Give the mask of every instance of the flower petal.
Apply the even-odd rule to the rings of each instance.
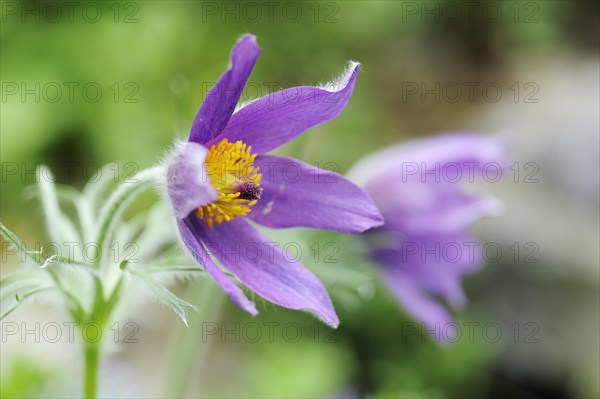
[[[246,34],[235,45],[230,56],[230,67],[220,78],[216,84],[210,91],[201,106],[195,118],[190,132],[189,141],[203,144],[220,133],[227,124],[234,111],[249,76],[261,51],[257,45],[255,36]]]
[[[249,224],[242,218],[238,218],[210,229],[200,219],[190,218],[192,222],[190,227],[196,236],[201,238],[206,248],[231,272],[246,286],[267,300],[286,308],[304,310],[314,313],[330,326],[337,327],[339,321],[327,292],[321,282],[307,269],[299,262],[291,257],[280,247]]]
[[[385,216],[386,229],[405,232],[412,235],[435,234],[453,234],[458,231],[465,231],[470,228],[470,225],[481,218],[498,215],[502,209],[502,205],[497,199],[484,195],[475,195],[464,192],[462,184],[445,182],[433,183],[423,183],[416,179],[411,179],[401,184],[391,184],[383,180],[369,186],[368,190],[377,200],[377,204]]]
[[[280,146],[312,127],[335,118],[343,111],[353,92],[360,65],[352,62],[347,71],[340,79],[322,87],[300,86],[273,93],[254,101],[243,107],[233,114],[229,122],[221,134],[210,143],[213,144],[226,137],[230,142],[240,140],[253,147],[253,152],[262,154]]]
[[[167,159],[167,190],[170,201],[176,216],[179,220],[184,218],[197,208],[213,201],[217,198],[217,193],[210,183],[204,162],[207,154],[207,149],[201,145],[189,142],[178,145]]]
[[[190,219],[196,219],[194,215],[182,221],[178,221],[177,224],[185,246],[197,262],[212,276],[215,281],[228,295],[233,302],[242,309],[253,315],[259,314],[254,303],[248,299],[242,290],[222,271],[214,263],[202,245],[197,235],[193,230],[193,224]]]
[[[261,186],[263,190],[261,198],[252,208],[249,216],[253,221],[269,227],[278,228],[303,226],[350,233],[359,233],[382,224],[383,218],[365,191],[335,172],[318,168],[293,159],[275,156],[261,155],[256,158],[255,165],[259,167],[262,174]]]
[[[397,232],[392,240],[393,248],[376,250],[371,253],[372,258],[387,268],[394,269],[398,274],[402,274],[419,286],[431,293],[445,299],[455,308],[462,308],[466,303],[466,298],[462,286],[462,279],[466,275],[476,272],[483,266],[484,262],[481,252],[481,246],[477,240],[468,234],[442,235],[437,236],[427,235],[421,236],[407,235],[403,232]]]
[[[487,136],[482,134],[467,132],[451,132],[428,138],[415,140],[390,146],[366,156],[358,162],[346,174],[362,186],[377,180],[385,179],[389,182],[405,183],[409,180],[414,179],[424,183],[436,183],[443,179],[464,181],[482,177],[482,170],[489,169],[489,173],[495,172],[497,168],[505,166],[506,160],[506,153],[508,144],[503,136]],[[455,179],[456,173],[460,173],[461,178]],[[461,170],[454,173],[457,168]]]
[[[442,305],[429,296],[425,290],[408,277],[394,269],[390,269],[383,272],[382,280],[396,299],[413,318],[425,324],[426,330],[432,337],[436,343],[446,343],[456,341],[456,329],[451,327],[453,318],[449,311]]]

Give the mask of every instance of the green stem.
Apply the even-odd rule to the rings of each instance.
[[[97,396],[97,389],[98,373],[100,354],[100,342],[89,342],[84,339],[84,350],[85,368],[83,397],[87,399],[95,399]]]
[[[202,344],[202,330],[204,321],[216,322],[219,317],[223,302],[226,297],[220,290],[214,281],[207,278],[191,285],[188,289],[191,294],[191,303],[195,304],[201,310],[190,314],[188,328],[182,330],[180,336],[176,339],[174,353],[171,363],[171,373],[167,381],[165,398],[184,398],[188,388],[190,377],[193,373],[193,380],[197,382],[202,373],[202,368],[207,351],[207,346]]]

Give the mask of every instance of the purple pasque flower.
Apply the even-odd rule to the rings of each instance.
[[[450,133],[431,138],[393,146],[372,154],[356,164],[348,173],[370,193],[384,217],[385,225],[367,234],[370,256],[380,267],[384,284],[411,316],[425,325],[438,342],[452,340],[456,329],[448,328],[453,319],[444,302],[460,309],[466,302],[462,281],[463,276],[476,271],[483,265],[482,247],[470,232],[471,224],[480,218],[497,214],[500,210],[500,203],[495,199],[482,195],[468,194],[464,189],[465,184],[477,180],[496,181],[501,177],[506,148],[498,138],[468,133]]]
[[[167,191],[183,241],[192,255],[240,308],[254,315],[258,313],[254,304],[221,268],[217,266],[209,254],[213,256],[244,285],[268,301],[287,308],[304,310],[314,313],[331,326],[337,326],[339,321],[327,292],[320,281],[305,267],[256,229],[250,222],[274,228],[303,226],[349,233],[359,233],[382,223],[382,217],[367,193],[338,174],[320,169],[294,159],[266,154],[312,127],[337,117],[345,107],[353,92],[360,65],[352,63],[346,74],[338,81],[323,87],[306,86],[283,90],[258,99],[234,111],[243,89],[260,52],[254,36],[244,35],[232,49],[230,66],[206,97],[193,122],[188,142],[178,146],[167,159]]]

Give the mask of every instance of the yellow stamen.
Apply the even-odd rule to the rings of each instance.
[[[207,173],[212,185],[218,192],[218,198],[211,203],[198,208],[196,215],[201,219],[205,219],[208,228],[213,228],[214,222],[218,225],[225,221],[230,221],[239,216],[245,216],[251,211],[250,207],[256,204],[261,194],[260,182],[262,177],[257,166],[253,165],[256,155],[251,153],[251,147],[240,141],[231,144],[226,138],[217,144],[210,147],[205,161]]]

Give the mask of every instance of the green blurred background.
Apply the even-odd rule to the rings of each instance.
[[[412,2],[408,1],[207,2],[193,1],[87,2],[2,1],[1,48],[1,220],[26,240],[44,240],[40,208],[24,189],[35,181],[31,171],[40,163],[54,165],[60,182],[82,188],[91,167],[117,161],[116,167],[128,174],[129,161],[141,169],[158,162],[176,138],[184,138],[207,90],[226,68],[231,47],[244,32],[255,34],[263,51],[244,94],[246,100],[279,88],[324,82],[340,73],[350,58],[363,64],[353,99],[339,119],[317,127],[278,151],[319,165],[334,163],[342,173],[365,154],[393,143],[451,130],[473,130],[489,134],[507,131],[513,141],[512,157],[522,174],[526,163],[535,163],[537,183],[512,178],[484,187],[505,202],[504,216],[476,223],[475,232],[483,241],[498,243],[507,255],[465,280],[470,305],[457,315],[460,322],[497,323],[503,332],[498,342],[480,332],[451,346],[441,346],[420,335],[407,337],[402,332],[410,320],[382,286],[360,276],[357,290],[331,289],[343,324],[333,333],[310,317],[260,302],[261,315],[255,320],[225,301],[211,319],[221,330],[202,344],[204,357],[189,370],[189,397],[317,397],[564,398],[599,398],[599,319],[598,188],[599,17],[597,1]],[[122,319],[136,323],[139,342],[115,344],[102,363],[102,391],[108,396],[159,397],[173,378],[173,348],[186,331],[180,320],[149,298]],[[2,339],[1,397],[73,397],[79,392],[80,366],[78,344],[24,343]],[[35,303],[3,322],[62,320],[60,312],[42,303]],[[253,322],[260,325],[264,336],[256,343],[243,334],[220,337],[223,328],[238,329]],[[298,342],[276,329],[272,343],[264,335],[270,322],[301,327]],[[534,243],[536,264],[514,258],[514,243],[520,248]],[[198,282],[175,281],[174,288],[189,299]],[[306,237],[307,242],[340,242],[340,235],[322,234]],[[270,234],[281,240],[310,234],[298,229]],[[344,264],[314,266],[332,274],[344,271]]]

